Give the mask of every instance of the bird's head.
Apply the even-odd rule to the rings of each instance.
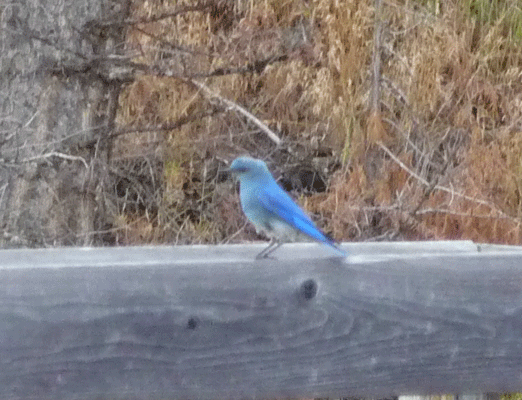
[[[264,161],[245,156],[235,159],[230,166],[229,170],[235,175],[236,175],[241,182],[244,179],[257,179],[261,178],[270,177],[271,179],[271,175]]]

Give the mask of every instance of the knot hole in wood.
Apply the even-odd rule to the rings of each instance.
[[[317,295],[318,287],[317,283],[312,279],[308,279],[302,283],[300,289],[300,293],[301,297],[305,300],[310,300],[314,298]]]

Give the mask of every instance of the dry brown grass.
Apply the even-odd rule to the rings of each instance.
[[[252,229],[244,224],[232,183],[218,173],[225,161],[246,153],[270,161],[272,169],[287,187],[297,189],[302,204],[312,213],[321,216],[318,223],[339,240],[398,240],[467,238],[485,242],[520,243],[522,164],[522,11],[518,1],[385,1],[381,10],[382,28],[380,109],[371,109],[370,100],[374,21],[373,1],[283,0],[242,2],[215,0],[212,11],[191,12],[128,28],[128,48],[141,54],[135,60],[170,72],[176,79],[145,74],[126,88],[120,99],[119,125],[127,127],[165,124],[208,109],[215,103],[181,78],[195,76],[216,93],[242,106],[278,133],[284,144],[278,147],[244,117],[230,111],[194,121],[175,130],[121,135],[114,148],[114,169],[122,173],[125,165],[134,180],[152,182],[147,189],[136,189],[133,179],[121,180],[113,202],[118,243],[190,243],[235,241],[256,238]],[[194,2],[136,2],[134,17],[155,16]],[[203,75],[221,68],[240,68],[279,57],[254,73],[221,74],[204,80]],[[142,167],[128,168],[129,159]]]

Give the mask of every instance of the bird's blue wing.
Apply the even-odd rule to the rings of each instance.
[[[267,211],[276,215],[294,228],[314,239],[329,245],[335,245],[334,241],[329,238],[317,228],[312,221],[290,197],[287,193],[282,190],[276,183],[263,188],[258,194],[258,200]]]

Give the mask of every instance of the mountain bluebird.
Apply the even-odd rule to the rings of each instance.
[[[258,232],[262,231],[271,238],[270,245],[257,255],[256,259],[265,258],[285,242],[292,242],[304,239],[312,239],[329,246],[341,256],[347,256],[346,252],[339,248],[333,240],[320,231],[303,211],[276,182],[263,161],[249,157],[238,157],[232,163],[229,170],[238,176],[240,184],[240,198],[242,209],[248,219],[255,227]]]

